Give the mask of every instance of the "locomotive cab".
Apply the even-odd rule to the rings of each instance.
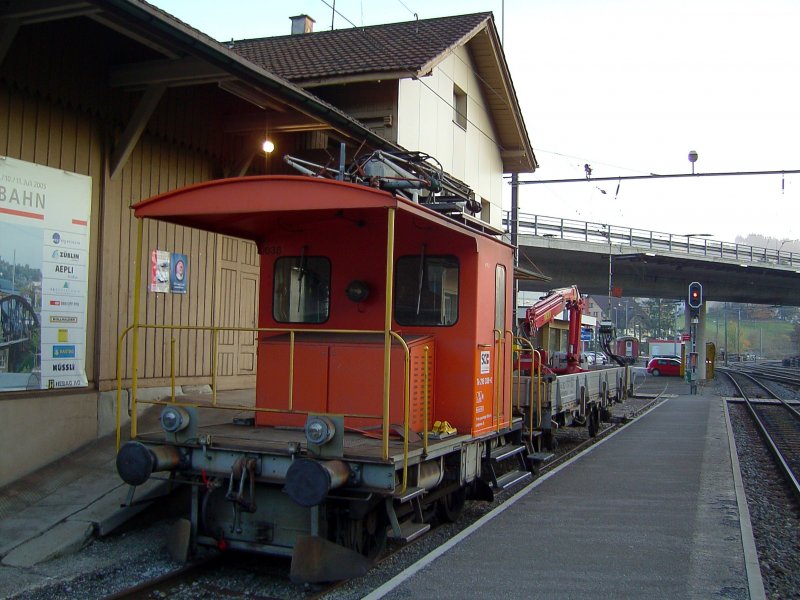
[[[507,307],[510,288],[511,248],[492,239],[469,233],[409,202],[409,212],[398,211],[393,233],[393,267],[387,271],[386,254],[388,236],[387,211],[385,207],[294,213],[288,227],[269,232],[267,245],[262,246],[259,328],[270,330],[259,337],[257,388],[257,405],[269,411],[256,413],[258,425],[302,426],[306,417],[301,412],[343,414],[346,427],[366,428],[380,424],[384,398],[384,328],[388,312],[391,330],[398,335],[392,340],[389,365],[389,424],[400,425],[404,422],[404,378],[411,374],[410,399],[411,430],[421,435],[437,421],[447,421],[460,432],[478,435],[509,422],[510,405],[500,399],[508,368],[510,352],[504,338],[510,327]],[[404,344],[408,346],[411,373],[406,373]],[[294,334],[275,331],[290,328]]]

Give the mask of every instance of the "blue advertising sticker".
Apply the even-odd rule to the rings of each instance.
[[[171,253],[170,270],[170,291],[174,293],[186,293],[187,289],[188,269],[188,263],[187,254]]]

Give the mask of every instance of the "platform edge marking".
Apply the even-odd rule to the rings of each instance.
[[[741,475],[740,466],[731,423],[727,399],[723,399],[723,403],[729,446],[736,498],[737,502],[742,542],[749,595],[750,600],[765,600],[766,596],[756,547],[755,543],[747,500]]]

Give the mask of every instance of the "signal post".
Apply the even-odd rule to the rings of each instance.
[[[685,376],[687,381],[690,385],[690,394],[696,394],[698,382],[706,378],[705,318],[706,314],[702,286],[699,282],[691,282],[688,287],[686,318],[686,326],[690,333],[690,341],[686,353]]]

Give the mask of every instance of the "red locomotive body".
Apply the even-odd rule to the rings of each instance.
[[[512,410],[512,331],[513,248],[486,224],[448,206],[473,206],[471,195],[439,202],[434,194],[461,189],[423,161],[419,176],[409,179],[365,177],[369,166],[358,164],[357,175],[369,186],[315,177],[267,176],[209,182],[158,196],[135,205],[135,215],[255,241],[260,257],[259,317],[253,331],[258,337],[256,388],[252,404],[223,407],[216,400],[178,398],[162,401],[161,430],[137,432],[136,369],[131,389],[132,439],[118,452],[117,465],[122,479],[134,486],[144,483],[154,472],[171,472],[171,479],[191,486],[191,505],[171,547],[182,557],[199,544],[290,556],[294,578],[311,582],[362,574],[388,537],[407,542],[428,530],[432,519],[454,520],[468,495],[489,500],[493,492],[530,477],[528,455],[538,449],[537,431],[548,430],[557,411],[586,411],[600,403],[562,393],[551,399],[517,398]],[[208,412],[236,408],[235,419],[209,418]],[[597,392],[605,404],[612,389],[605,380]],[[131,331],[170,326],[139,323],[136,316]],[[516,462],[500,476],[496,463],[509,459]],[[213,357],[220,328],[212,328]],[[400,193],[409,186],[418,188],[406,198]],[[137,364],[137,341],[134,337],[132,361]],[[587,382],[569,389],[590,389]]]

